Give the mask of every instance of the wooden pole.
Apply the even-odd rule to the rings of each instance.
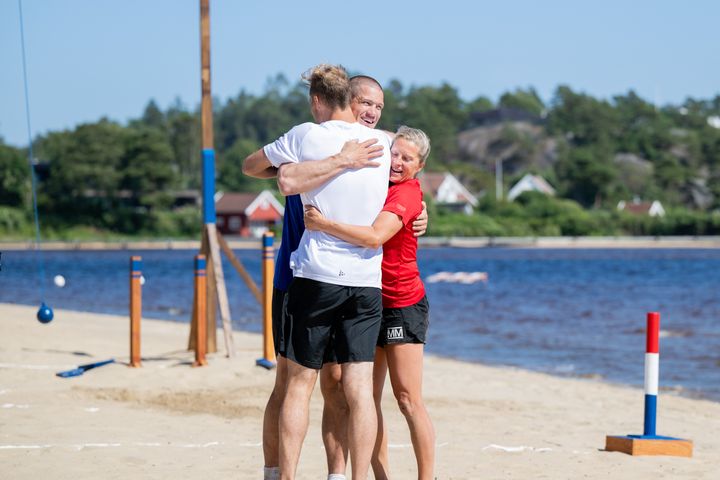
[[[202,149],[213,149],[212,99],[211,94],[210,55],[210,23],[209,0],[200,0],[200,16],[201,38],[201,111],[202,135]]]
[[[274,367],[276,358],[275,353],[274,341],[272,333],[272,300],[274,269],[274,256],[273,243],[274,237],[272,232],[266,232],[263,236],[262,263],[263,291],[263,300],[262,305],[263,309],[263,358],[257,360],[255,364],[269,369]]]
[[[140,256],[132,256],[130,260],[130,303],[129,307],[130,313],[130,358],[129,367],[141,367],[140,341],[141,302],[142,294],[141,290],[142,264],[142,260]]]
[[[233,357],[235,353],[233,343],[230,313],[215,225],[216,219],[214,198],[215,192],[215,154],[213,144],[213,131],[210,58],[210,23],[209,0],[200,0],[201,60],[201,92],[202,163],[203,209],[204,231],[207,236],[207,243],[201,253],[205,255],[212,268],[208,268],[208,272],[213,271],[208,284],[207,304],[208,310],[212,309],[213,316],[208,315],[208,323],[214,322],[215,294],[219,304],[223,327],[227,356]]]
[[[260,305],[263,305],[263,298],[262,294],[252,278],[240,261],[236,256],[220,232],[217,232],[217,237],[220,247],[230,261],[233,266],[245,282],[248,288],[249,288]]]
[[[202,366],[207,365],[206,356],[207,341],[206,304],[207,297],[206,286],[206,259],[204,255],[196,255],[194,260],[195,274],[194,290],[195,292],[194,299],[197,304],[195,310],[198,317],[195,322],[197,326],[196,333],[195,361],[192,366]]]

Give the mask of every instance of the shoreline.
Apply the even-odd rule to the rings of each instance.
[[[614,237],[421,237],[418,244],[422,247],[485,248],[591,249],[720,249],[720,236],[637,236],[616,236]],[[115,250],[199,250],[200,240],[182,240],[166,239],[164,240],[110,241],[45,241],[41,243],[43,251],[92,251]],[[235,250],[252,249],[261,249],[261,239],[250,239],[234,237],[225,237],[231,249]],[[35,241],[0,241],[0,251],[35,250]]]
[[[473,360],[452,355],[426,351],[426,356],[490,368],[509,369],[536,373],[556,378],[598,382],[622,388],[642,388],[642,373],[639,369],[638,377],[634,383],[611,379],[601,372],[579,373],[561,373],[530,368],[526,366],[498,363],[489,363],[477,360]],[[700,391],[679,387],[664,386],[661,381],[659,388],[660,394],[671,395],[685,398],[712,402],[720,405],[720,399],[707,395]],[[189,330],[189,319],[181,320],[176,320],[164,318],[147,317],[143,315],[142,322],[164,322],[176,326],[183,326]],[[85,315],[93,315],[115,317],[119,317],[119,315],[104,312],[64,310],[70,312],[81,313]],[[4,306],[15,306],[35,309],[34,305],[27,303],[0,303],[0,313]],[[240,328],[234,324],[233,331],[237,333],[260,336],[259,332]],[[217,335],[218,347],[221,348],[222,332],[219,328]]]
[[[143,368],[128,368],[128,317],[60,310],[51,324],[42,325],[35,321],[35,307],[0,304],[0,418],[0,461],[9,477],[22,480],[53,472],[52,478],[80,480],[102,478],[112,470],[112,478],[172,478],[186,480],[211,476],[248,479],[262,477],[261,425],[264,406],[274,381],[274,373],[254,366],[262,350],[261,335],[234,331],[236,356],[229,360],[223,353],[222,332],[218,332],[219,353],[208,355],[209,367],[191,368],[192,353],[185,350],[189,331],[188,324],[142,319]],[[605,435],[625,435],[642,431],[643,390],[609,383],[601,380],[566,378],[514,368],[471,363],[428,355],[425,359],[424,397],[437,433],[437,479],[536,479],[541,471],[549,478],[632,479],[714,479],[719,468],[720,403],[661,393],[659,405],[658,433],[694,440],[694,457],[636,457],[603,451]],[[407,428],[387,384],[382,402],[391,437],[391,467],[396,480],[416,478],[415,466]],[[298,479],[324,478],[326,467],[319,426],[322,401],[317,387],[311,402],[310,425],[298,471]],[[119,362],[71,379],[56,378],[54,373],[74,365],[114,358]]]

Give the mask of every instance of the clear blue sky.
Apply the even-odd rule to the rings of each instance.
[[[575,0],[441,1],[293,1],[211,0],[213,95],[224,100],[243,89],[260,94],[268,78],[281,72],[293,81],[306,68],[321,62],[341,63],[350,69],[372,75],[384,82],[396,77],[405,85],[438,85],[445,81],[458,88],[462,97],[469,100],[483,94],[495,100],[506,90],[533,85],[546,101],[560,83],[604,99],[634,89],[647,100],[677,104],[689,97],[711,98],[720,93],[720,43],[716,24],[720,18],[720,1],[608,0],[589,2]],[[122,122],[140,115],[147,102],[154,98],[163,109],[179,97],[186,106],[195,107],[199,101],[199,0],[23,0],[33,134],[67,128],[105,116]],[[8,144],[27,144],[23,93],[18,0],[0,0],[0,134]]]

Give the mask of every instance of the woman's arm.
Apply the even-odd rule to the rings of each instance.
[[[304,217],[306,229],[320,231],[332,235],[352,244],[367,248],[378,248],[397,233],[403,226],[402,220],[397,214],[385,211],[381,211],[372,226],[367,226],[349,225],[326,219],[318,209],[306,204]]]

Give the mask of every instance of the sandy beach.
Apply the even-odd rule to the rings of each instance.
[[[56,310],[54,321],[47,325],[38,324],[33,307],[0,304],[0,479],[110,479],[114,478],[189,479],[219,478],[262,479],[261,421],[264,405],[272,386],[274,373],[255,366],[262,344],[258,335],[235,331],[236,358],[228,359],[222,351],[209,357],[209,367],[191,368],[192,353],[185,351],[189,325],[153,320],[142,320],[143,368],[127,368],[129,320],[125,317]],[[517,369],[485,366],[428,356],[425,366],[425,397],[437,431],[437,479],[610,479],[716,479],[720,468],[720,403],[684,398],[661,392],[659,403],[658,433],[694,440],[694,458],[660,457],[636,457],[603,451],[605,434],[642,434],[643,391],[627,387],[607,384],[596,380],[559,378]],[[393,479],[415,478],[414,460],[404,420],[397,410],[388,385],[384,406],[390,429]],[[302,454],[298,479],[325,479],[326,470],[319,426],[322,400],[316,388],[311,411],[311,425]],[[56,371],[113,357],[119,362],[67,380],[54,376]]]

